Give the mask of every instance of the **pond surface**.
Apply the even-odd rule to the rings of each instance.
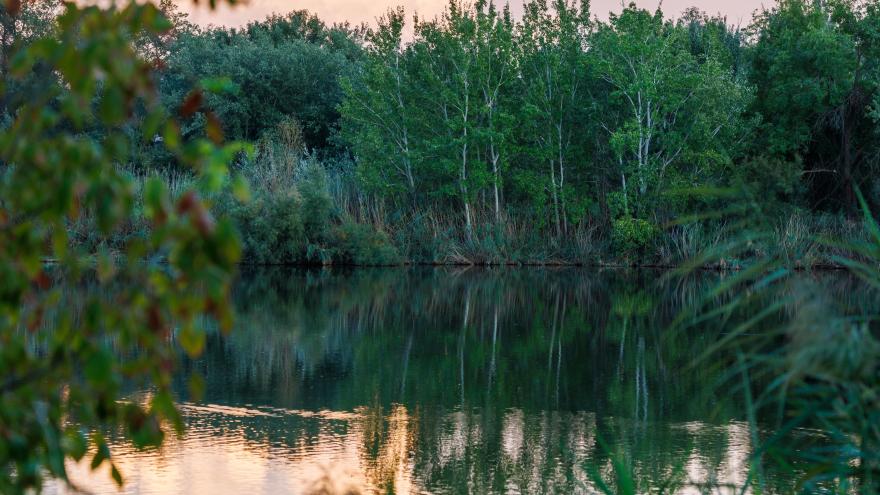
[[[127,483],[122,493],[159,494],[310,493],[323,486],[343,493],[477,493],[597,493],[600,483],[615,487],[615,462],[626,466],[639,493],[656,493],[663,483],[672,482],[676,493],[732,493],[749,478],[752,432],[745,418],[742,396],[720,385],[725,369],[721,355],[697,367],[691,364],[720,338],[713,328],[670,329],[672,320],[718,282],[720,275],[705,274],[678,281],[653,271],[626,272],[579,269],[398,269],[340,271],[259,270],[242,273],[234,292],[238,328],[228,337],[211,335],[204,357],[185,363],[177,384],[188,430],[182,438],[170,437],[161,451],[136,452],[120,440],[112,451]],[[86,465],[69,465],[75,483],[93,493],[119,493],[105,472],[89,473]],[[187,384],[193,372],[205,377],[205,399],[197,404],[187,400]],[[784,493],[791,476],[767,472],[769,493]],[[825,275],[830,292],[848,293],[850,281]]]

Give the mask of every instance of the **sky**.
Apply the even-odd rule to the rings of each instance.
[[[421,17],[432,17],[442,12],[449,0],[249,0],[247,4],[234,7],[223,6],[212,12],[205,5],[209,2],[201,1],[197,7],[192,1],[180,0],[181,8],[190,14],[190,20],[205,27],[210,24],[234,27],[243,25],[252,20],[260,20],[273,13],[283,14],[293,10],[306,9],[315,13],[327,23],[347,21],[357,24],[364,22],[373,25],[376,18],[384,13],[388,7],[400,5],[405,6],[408,18],[417,11]],[[696,6],[710,14],[720,13],[728,18],[728,23],[746,25],[750,20],[754,11],[773,4],[775,0],[664,0],[663,11],[668,16],[675,17],[688,7]],[[608,11],[621,11],[621,0],[592,0],[592,13],[606,19]],[[658,0],[636,0],[639,6],[653,11],[658,5]],[[521,12],[522,0],[511,0],[510,4],[514,13]]]

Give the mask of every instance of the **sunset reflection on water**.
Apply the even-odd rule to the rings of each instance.
[[[598,493],[597,479],[616,487],[615,463],[623,466],[638,493],[655,493],[658,486],[671,482],[675,493],[737,493],[750,479],[752,437],[740,395],[718,388],[728,369],[722,365],[692,369],[693,360],[719,341],[718,331],[710,326],[671,332],[667,323],[716,282],[712,273],[677,284],[643,271],[598,273],[538,270],[470,271],[410,269],[340,272],[320,271],[262,270],[244,275],[234,291],[238,327],[229,335],[210,333],[203,356],[195,360],[183,358],[173,386],[187,427],[184,437],[169,436],[162,450],[135,452],[120,436],[108,431],[114,459],[127,482],[121,494],[424,493]],[[90,474],[87,461],[69,466],[73,483],[94,493],[119,493],[106,470]],[[789,473],[766,467],[762,472],[763,494],[790,493],[800,466]],[[194,373],[204,378],[204,403],[187,402],[187,385]],[[828,279],[826,290],[853,293],[847,279]],[[758,417],[758,433],[772,434],[772,425]],[[48,493],[65,492],[56,483]],[[719,364],[733,359],[719,354]]]
[[[352,412],[314,412],[256,408],[184,405],[182,409],[189,428],[183,439],[171,437],[160,451],[137,452],[120,443],[113,446],[114,458],[126,481],[124,489],[118,492],[105,468],[91,473],[86,462],[68,464],[73,483],[95,493],[160,494],[189,493],[233,494],[242,493],[453,493],[457,491],[436,482],[444,471],[466,468],[468,491],[483,493],[599,493],[594,481],[594,471],[608,477],[615,476],[610,459],[596,465],[591,457],[595,444],[596,419],[594,413],[553,413],[527,414],[516,408],[503,413],[497,434],[486,431],[486,419],[480,413],[448,412],[439,419],[440,426],[431,442],[438,447],[431,459],[417,459],[418,443],[423,434],[418,415],[399,404],[389,410],[362,408]],[[684,466],[656,466],[650,457],[637,460],[633,468],[635,477],[654,476],[658,469],[672,476],[676,470],[683,470],[685,483],[676,493],[699,494],[706,483],[721,486],[712,493],[734,493],[722,486],[741,486],[747,479],[750,446],[748,424],[733,422],[724,426],[691,423],[667,426],[631,424],[629,432],[637,435],[640,428],[663,427],[680,438],[678,443],[694,445],[689,452],[681,453],[688,459]],[[716,442],[720,439],[727,444],[721,459],[710,459],[697,447],[704,442]],[[551,447],[562,434],[571,450],[562,457]],[[283,437],[287,426],[306,434]],[[486,457],[491,465],[484,469],[479,457]],[[55,485],[48,493],[68,493]],[[504,479],[502,486],[493,486],[493,480]],[[488,445],[489,438],[496,438],[499,445]]]

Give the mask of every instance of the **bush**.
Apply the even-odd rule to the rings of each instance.
[[[654,238],[657,234],[658,230],[653,224],[645,220],[626,216],[613,221],[612,230],[612,240],[614,248],[622,255],[628,255],[643,251]]]
[[[366,266],[380,266],[395,265],[401,263],[401,257],[397,250],[392,244],[387,234],[376,230],[370,225],[351,223],[345,223],[335,229],[332,242],[335,251],[334,261],[338,263]]]
[[[237,227],[242,240],[244,262],[252,264],[323,264],[389,265],[399,263],[401,257],[384,232],[374,226],[347,221],[339,225],[339,209],[329,190],[325,167],[313,157],[271,152],[275,147],[273,141],[262,145],[264,152],[247,170],[254,195],[251,201],[244,204],[234,201],[228,192],[218,199],[215,207],[220,213],[229,215]]]
[[[297,188],[301,200],[302,216],[304,231],[308,242],[313,245],[321,244],[326,240],[333,212],[333,202],[328,190],[326,174],[323,166],[314,159],[309,159],[302,164],[297,179]]]
[[[305,230],[300,213],[300,208],[297,198],[291,194],[285,195],[267,195],[256,198],[245,204],[231,202],[232,207],[230,214],[239,231],[243,246],[243,259],[246,263],[259,264],[287,264],[301,262],[306,243]]]

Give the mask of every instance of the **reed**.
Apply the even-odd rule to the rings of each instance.
[[[253,198],[249,203],[238,202],[230,189],[211,198],[216,216],[229,216],[237,226],[244,246],[244,262],[254,264],[376,264],[545,265],[652,266],[675,267],[685,264],[724,270],[743,270],[768,257],[783,257],[798,269],[841,267],[839,259],[855,255],[845,244],[864,241],[864,231],[860,223],[835,216],[792,211],[784,215],[767,216],[760,235],[754,236],[735,253],[725,252],[723,256],[705,256],[727,248],[740,237],[745,226],[710,218],[694,218],[678,224],[659,226],[644,222],[624,226],[604,223],[592,217],[569,224],[567,230],[558,234],[552,222],[530,210],[495,211],[476,205],[472,214],[473,227],[469,230],[455,203],[441,197],[426,197],[413,204],[402,205],[365,189],[348,159],[321,158],[304,150],[296,127],[292,124],[257,142],[255,158],[238,162],[235,171],[249,182]],[[100,237],[92,215],[86,211],[68,225],[73,242],[92,250],[103,246],[115,249],[132,237],[144,236],[150,226],[136,217],[113,240]],[[159,174],[174,198],[193,186],[193,176],[180,171]],[[135,203],[139,205],[146,175],[130,172]],[[629,232],[636,236],[624,242],[616,229],[625,227],[651,230]],[[824,242],[833,238],[842,242]]]
[[[747,484],[763,491],[762,467],[772,463],[776,469],[789,469],[793,463],[808,467],[797,478],[797,493],[880,493],[880,338],[876,318],[867,305],[845,304],[809,278],[792,276],[801,268],[826,260],[845,268],[870,286],[868,300],[876,300],[880,286],[880,228],[863,201],[864,227],[857,232],[855,222],[812,221],[796,214],[783,222],[762,219],[752,229],[765,228],[766,235],[738,235],[712,255],[717,258],[725,253],[754,253],[763,257],[751,267],[724,279],[714,290],[708,291],[694,313],[684,313],[679,322],[681,328],[708,323],[720,329],[724,336],[710,350],[695,360],[695,366],[725,367],[726,380],[720,386],[743,395],[757,447],[752,457],[753,473]],[[711,295],[734,288],[740,295],[720,307]],[[718,360],[721,351],[738,355],[737,360]],[[754,383],[766,384],[752,389]]]

